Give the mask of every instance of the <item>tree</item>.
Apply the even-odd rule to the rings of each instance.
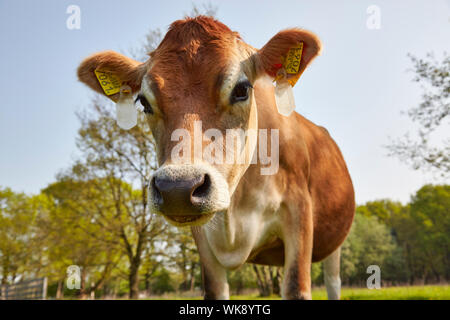
[[[229,271],[227,276],[230,289],[233,293],[237,295],[242,294],[244,289],[255,288],[259,287],[256,281],[256,276],[253,267],[253,265],[249,264],[245,264],[238,269],[233,271]]]
[[[436,281],[446,280],[450,279],[450,185],[424,185],[412,198],[410,206],[411,217],[417,227],[417,231],[414,236],[417,240],[414,250],[419,251],[423,254],[425,263],[422,272],[425,282],[432,278]]]
[[[399,202],[395,202],[391,200],[387,199],[380,199],[382,200],[369,201],[364,204],[357,207],[356,211],[360,214],[367,217],[376,217],[379,221],[388,226],[392,228],[392,221],[393,217],[399,214],[399,212],[405,209],[403,205]]]
[[[65,176],[61,175],[60,179],[69,179],[89,185],[78,198],[78,203],[84,203],[84,209],[79,211],[80,218],[84,217],[89,223],[102,229],[106,236],[99,237],[98,233],[84,229],[92,239],[103,241],[106,245],[117,247],[127,257],[128,264],[129,296],[134,299],[138,297],[139,289],[139,272],[145,248],[152,242],[158,241],[167,229],[167,225],[161,217],[152,215],[147,211],[146,180],[142,179],[137,190],[132,187],[133,180],[129,177],[136,171],[144,171],[142,162],[136,161],[130,165],[128,161],[132,161],[133,152],[123,157],[116,155],[123,152],[121,148],[130,148],[130,143],[111,140],[107,134],[103,135],[97,134],[104,129],[99,122],[90,122],[89,130],[83,138],[82,145],[88,145],[85,163],[77,163]],[[106,128],[114,136],[114,129]],[[124,182],[127,177],[131,183]],[[145,157],[145,153],[141,153],[141,157]]]
[[[35,223],[36,215],[31,198],[22,193],[16,193],[8,188],[0,188],[0,266],[1,284],[11,283],[23,277],[28,272],[32,271],[26,268],[29,266],[30,260],[33,255],[33,248],[35,233]],[[40,250],[36,246],[35,250]]]
[[[280,295],[281,288],[280,283],[281,285],[281,278],[282,276],[280,267],[267,266],[252,264],[253,270],[256,277],[256,282],[258,286],[259,294],[262,297],[269,296],[273,294]]]
[[[449,252],[450,216],[449,212],[450,202],[449,186],[440,186],[424,185],[411,199],[411,203],[405,206],[397,202],[393,202],[388,199],[368,202],[357,208],[357,216],[372,217],[383,223],[389,229],[394,241],[395,247],[384,261],[383,268],[383,279],[395,283],[431,282],[448,281],[449,275]],[[353,272],[355,266],[351,264],[354,259],[354,252],[347,252],[350,260],[342,262],[349,273]]]
[[[196,279],[200,279],[200,261],[198,252],[190,230],[185,228],[175,228],[171,227],[168,235],[169,259],[169,263],[174,265],[177,270],[181,273],[182,279],[178,290],[187,291],[194,291]]]
[[[403,230],[403,227],[408,225],[410,221],[406,221],[409,217],[409,206],[404,206],[399,202],[395,202],[388,199],[381,199],[383,200],[370,201],[357,207],[356,211],[357,213],[366,217],[374,217],[388,228],[393,239],[395,246],[390,255],[387,257],[383,266],[383,280],[393,283],[406,283],[410,274],[407,264],[408,258],[406,254],[406,248],[402,245],[405,243],[399,240],[399,230]]]
[[[170,274],[168,270],[164,268],[160,268],[156,273],[156,274],[152,283],[152,291],[157,294],[161,294],[175,291],[172,280]]]
[[[46,209],[41,209],[38,222],[41,230],[45,235],[44,241],[47,254],[46,273],[58,283],[57,297],[62,297],[62,289],[67,270],[70,265],[77,265],[80,269],[81,289],[75,292],[79,299],[85,299],[92,293],[102,288],[115,266],[121,258],[117,241],[111,237],[111,233],[100,224],[94,222],[97,211],[102,210],[102,214],[106,215],[104,208],[108,208],[108,195],[95,194],[97,182],[89,181],[78,181],[65,177],[60,177],[60,180],[48,186],[42,193],[48,197]]]
[[[208,3],[204,3],[200,6],[196,4],[193,3],[192,6],[190,13],[187,15],[193,17],[201,15],[205,15],[207,16],[214,17],[217,15],[218,7],[213,5],[209,2]]]
[[[404,162],[412,166],[413,169],[433,170],[440,173],[441,176],[448,177],[450,170],[450,139],[446,138],[441,148],[431,145],[431,136],[439,127],[446,126],[448,131],[448,116],[450,112],[450,56],[445,53],[443,60],[439,63],[430,52],[425,59],[419,59],[409,54],[416,74],[414,81],[418,82],[422,85],[424,92],[422,96],[422,102],[416,107],[411,108],[407,113],[411,120],[419,124],[418,139],[411,139],[408,133],[403,138],[392,141],[387,147],[389,151],[389,155],[397,157]]]
[[[391,256],[396,247],[388,227],[383,224],[375,217],[367,217],[357,213],[350,233],[348,237],[342,246],[341,251],[342,255],[341,276],[344,283],[353,284],[363,284],[367,278],[366,268],[371,265],[378,265],[383,270],[387,258]]]
[[[157,275],[159,270],[166,264],[167,258],[166,251],[168,246],[167,243],[168,236],[166,236],[161,239],[163,241],[154,241],[148,242],[144,244],[144,252],[143,252],[141,273],[143,277],[144,281],[144,286],[145,294],[149,297],[152,293],[152,279]]]

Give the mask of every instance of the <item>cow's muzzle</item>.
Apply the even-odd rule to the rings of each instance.
[[[151,180],[149,191],[149,201],[152,212],[164,215],[169,222],[175,225],[197,225],[205,223],[210,219],[215,212],[222,211],[228,208],[229,202],[228,186],[222,175],[213,168],[206,165],[165,165],[156,171]]]

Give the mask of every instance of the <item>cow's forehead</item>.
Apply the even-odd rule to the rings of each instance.
[[[173,24],[157,49],[151,53],[148,69],[144,81],[161,103],[160,107],[164,112],[168,108],[187,108],[189,104],[185,104],[190,99],[194,100],[193,104],[200,103],[199,99],[210,102],[216,97],[226,96],[236,81],[241,78],[243,73],[249,70],[248,63],[244,63],[251,55],[253,49],[242,41],[238,33],[233,32],[221,23],[211,18],[203,17],[198,17],[179,21]],[[177,102],[181,101],[186,105],[180,106]]]
[[[225,42],[236,37],[240,37],[238,33],[232,31],[224,24],[210,17],[199,16],[194,18],[187,18],[184,20],[179,20],[172,23],[168,31],[158,47],[157,51],[160,50],[170,50],[168,51],[178,50],[189,47],[192,48],[196,45],[201,45],[210,44],[219,46],[228,44]]]
[[[152,57],[147,74],[149,80],[158,81],[157,78],[168,80],[181,77],[185,80],[189,80],[193,86],[198,82],[202,82],[207,79],[209,75],[213,74],[217,75],[224,72],[234,64],[239,62],[236,45],[236,42],[229,42],[227,46],[220,47],[207,44],[198,44],[193,41],[193,44],[185,47],[179,48],[175,50],[157,50]]]
[[[199,81],[203,79],[208,75],[213,73],[217,74],[226,70],[227,67],[237,61],[238,50],[236,39],[231,38],[211,41],[206,41],[202,42],[197,39],[193,39],[185,44],[169,48],[159,48],[152,53],[150,66],[148,73],[150,78],[158,76],[167,79],[171,79],[175,75],[183,75],[183,79],[187,77],[195,81]]]
[[[237,62],[238,63],[240,59],[240,52],[239,47],[244,44],[237,32],[233,32],[226,26],[220,22],[208,17],[196,17],[174,22],[156,50],[151,53],[150,58],[151,62],[148,71],[148,80],[170,82],[171,79],[181,80],[185,81],[189,80],[191,85],[202,82],[212,75],[218,76],[220,73],[224,73]],[[165,85],[170,85],[170,83],[165,83]]]

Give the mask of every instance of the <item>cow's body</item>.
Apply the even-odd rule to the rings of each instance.
[[[210,277],[215,279],[205,279],[213,284],[206,287],[214,298],[226,298],[226,287],[215,283],[225,272],[221,268],[234,269],[246,262],[281,266],[285,265],[285,246],[288,241],[307,241],[301,237],[305,234],[304,228],[313,227],[313,241],[312,260],[308,252],[300,258],[314,262],[323,260],[339,248],[350,228],[353,218],[355,207],[353,186],[341,153],[326,129],[317,126],[297,113],[285,118],[277,112],[272,93],[273,87],[269,79],[261,79],[261,83],[255,87],[255,95],[258,108],[258,128],[279,129],[280,135],[280,169],[276,175],[261,175],[259,165],[251,165],[241,180],[232,198],[230,207],[228,211],[218,215],[205,226],[193,228],[193,233],[196,238],[202,260],[206,260],[206,274],[209,265],[215,265]],[[301,221],[308,221],[311,214],[312,224],[305,222],[306,226],[302,227]]]
[[[224,299],[229,297],[226,270],[236,268],[247,262],[272,265],[283,265],[285,269],[283,297],[290,299],[311,298],[310,262],[326,259],[324,265],[325,280],[330,298],[339,298],[339,247],[348,233],[353,219],[355,202],[352,183],[340,151],[325,129],[315,125],[295,112],[288,117],[279,114],[276,107],[272,82],[279,73],[284,57],[291,48],[301,43],[303,48],[296,77],[301,74],[321,50],[320,40],[312,33],[299,29],[290,29],[278,33],[259,51],[244,42],[239,35],[219,22],[207,17],[198,17],[174,22],[160,45],[151,55],[149,61],[140,63],[113,52],[98,53],[88,58],[81,64],[78,73],[80,79],[98,92],[103,92],[94,74],[95,70],[106,69],[116,74],[143,103],[155,138],[159,168],[152,178],[149,190],[150,207],[154,213],[161,214],[171,223],[181,226],[191,225],[201,258],[206,298]],[[265,164],[253,163],[251,155],[258,151],[256,135],[245,138],[244,151],[233,154],[244,162],[220,163],[205,161],[190,134],[213,132],[225,133],[232,129],[247,130],[266,130],[269,135],[277,128],[279,135],[279,169],[273,174],[263,175],[261,169]],[[215,138],[213,142],[201,141],[202,146],[215,145],[215,153],[230,151],[229,142]],[[179,146],[187,141],[189,146],[180,153]],[[109,97],[115,101],[123,98],[117,94]]]

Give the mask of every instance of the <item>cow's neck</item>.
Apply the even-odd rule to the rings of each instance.
[[[273,175],[261,175],[261,166],[259,162],[250,166],[241,179],[231,199],[231,204],[228,210],[215,215],[212,221],[203,227],[212,250],[221,264],[230,268],[237,267],[246,261],[252,252],[269,240],[269,237],[277,236],[280,227],[279,222],[276,218],[280,211],[282,200],[282,190],[277,187],[282,185],[283,173],[279,172]],[[285,138],[280,128],[280,121],[289,126],[293,120],[289,118],[281,119],[276,110],[273,99],[273,93],[267,89],[255,98],[259,100],[258,115],[259,128],[279,128],[280,147]],[[280,148],[280,159],[284,157]]]
[[[253,250],[264,243],[267,232],[275,228],[276,229],[274,217],[279,208],[281,197],[274,188],[271,190],[273,176],[259,176],[258,183],[249,183],[249,181],[255,181],[253,177],[253,171],[256,171],[256,166],[251,166],[241,180],[231,200],[231,204],[228,210],[223,212],[217,213],[213,219],[206,225],[202,227],[205,232],[209,244],[220,263],[225,266],[231,268],[237,267],[244,263],[250,255]]]

